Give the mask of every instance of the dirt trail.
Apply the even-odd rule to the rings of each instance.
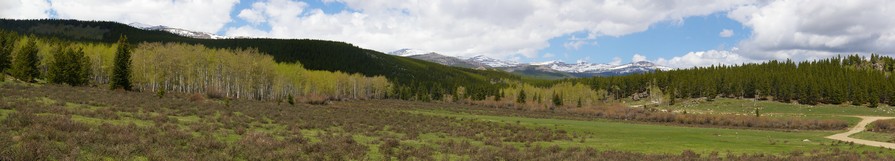
[[[863,119],[857,125],[850,130],[846,132],[832,135],[825,138],[831,139],[849,142],[853,142],[859,144],[878,147],[882,147],[891,149],[895,149],[895,143],[891,143],[874,141],[859,139],[851,138],[848,136],[864,131],[866,126],[867,125],[878,120],[893,119],[894,117],[884,117],[862,116],[854,116]]]

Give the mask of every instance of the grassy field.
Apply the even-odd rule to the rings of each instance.
[[[847,121],[852,124],[856,124],[861,119],[845,115],[882,116],[895,116],[895,107],[885,105],[875,108],[870,108],[865,106],[841,105],[828,105],[824,104],[814,106],[791,103],[785,103],[773,101],[763,101],[725,98],[719,98],[712,101],[699,100],[695,99],[682,101],[682,102],[671,106],[665,105],[660,106],[657,108],[679,112],[698,113],[721,114],[755,115],[755,109],[758,108],[761,116],[774,117],[791,117],[821,119],[838,119]],[[633,106],[639,103],[632,103]]]
[[[802,151],[821,150],[833,147],[862,151],[867,150],[879,150],[878,148],[854,147],[841,145],[831,146],[837,143],[824,137],[840,131],[808,131],[792,132],[757,130],[687,127],[631,123],[606,120],[598,120],[590,121],[534,118],[482,115],[441,110],[415,110],[414,113],[463,118],[468,118],[486,120],[494,122],[517,124],[534,127],[543,127],[559,129],[588,136],[583,143],[579,140],[550,142],[540,144],[549,145],[554,144],[566,146],[583,146],[599,148],[650,153],[677,153],[684,150],[692,150],[696,152],[705,154],[715,151],[722,151],[722,153],[762,153],[783,154],[798,150]]]
[[[111,91],[89,87],[71,87],[54,85],[28,86],[7,83],[0,86],[0,148],[0,160],[414,160],[687,160],[702,156],[706,158],[731,157],[746,160],[809,160],[813,158],[878,159],[895,155],[889,150],[835,142],[822,138],[838,131],[777,131],[676,126],[596,119],[568,118],[547,112],[521,111],[510,109],[495,109],[455,104],[414,102],[391,100],[373,100],[338,102],[328,105],[289,104],[282,102],[268,102],[244,100],[217,100],[195,99],[194,95],[171,95],[160,97],[148,93]],[[722,156],[710,155],[718,151]]]
[[[850,136],[850,137],[860,139],[876,141],[885,142],[895,143],[895,134],[888,133],[876,132],[865,131]]]

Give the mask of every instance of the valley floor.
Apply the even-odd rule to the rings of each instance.
[[[447,103],[431,103],[389,100],[366,100],[338,102],[328,105],[289,104],[284,102],[206,99],[189,95],[157,95],[135,92],[111,91],[90,87],[77,87],[0,83],[0,148],[0,160],[223,160],[406,160],[411,159],[434,160],[691,160],[721,158],[736,160],[810,160],[818,158],[840,160],[894,160],[892,150],[841,142],[823,138],[843,131],[790,130],[786,131],[676,126],[617,120],[607,120],[540,112],[493,108]]]

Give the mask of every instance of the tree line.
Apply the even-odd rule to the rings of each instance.
[[[574,82],[586,84],[595,90],[606,90],[612,97],[621,98],[632,97],[639,94],[648,93],[650,86],[657,86],[662,93],[668,97],[668,103],[674,104],[675,99],[686,98],[701,98],[705,97],[710,99],[718,97],[739,98],[751,98],[773,100],[783,102],[795,102],[812,105],[821,103],[828,104],[841,104],[845,103],[875,107],[883,103],[895,106],[895,80],[889,78],[895,69],[895,61],[890,57],[871,54],[870,57],[855,55],[799,62],[788,60],[783,61],[773,60],[761,63],[726,66],[723,65],[666,71],[611,77],[599,77],[563,80],[559,82]]]
[[[173,43],[142,43],[134,50],[133,79],[138,89],[152,92],[165,91],[188,93],[205,93],[222,97],[241,98],[248,98],[262,100],[276,100],[294,96],[323,96],[335,99],[362,99],[385,98],[391,87],[390,82],[382,76],[368,77],[358,74],[351,74],[340,72],[314,71],[304,69],[300,63],[278,63],[270,56],[251,49],[232,50],[228,49],[212,49],[199,45],[192,45]]]
[[[395,98],[424,101],[444,99],[445,95],[456,95],[457,90],[460,86],[466,89],[464,96],[474,100],[483,100],[487,97],[498,95],[500,89],[509,85],[501,79],[518,80],[522,77],[498,70],[479,70],[447,66],[425,61],[388,55],[380,52],[361,48],[349,43],[323,40],[293,39],[240,38],[236,39],[197,39],[180,36],[162,31],[148,31],[115,22],[99,21],[59,20],[18,20],[0,19],[0,28],[23,33],[39,35],[45,38],[57,38],[89,44],[111,44],[116,42],[120,35],[128,35],[128,41],[134,44],[138,44],[142,42],[200,44],[208,48],[237,50],[244,49],[255,49],[261,53],[272,56],[274,61],[281,63],[293,63],[300,62],[305,69],[334,72],[357,73],[367,77],[382,76],[388,78],[395,88],[391,92]],[[98,80],[104,82],[109,80]]]
[[[307,70],[299,63],[277,63],[271,55],[263,54],[255,49],[214,49],[203,46],[177,43],[141,43],[133,47],[123,35],[115,44],[103,43],[76,42],[31,36],[21,36],[14,32],[0,30],[0,71],[7,73],[22,81],[66,84],[74,86],[91,85],[107,85],[113,89],[119,89],[152,92],[162,95],[167,92],[186,93],[199,93],[211,97],[266,100],[287,100],[292,103],[294,97],[309,97],[326,100],[333,99],[369,99],[390,97],[392,91],[392,83],[383,76],[368,76],[338,72]]]

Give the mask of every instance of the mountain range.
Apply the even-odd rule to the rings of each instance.
[[[202,39],[223,39],[234,38],[232,37],[228,37],[206,32],[195,31],[178,28],[170,27],[162,25],[151,25],[135,22],[128,25],[136,28],[153,31],[163,31],[175,34],[186,37]]]
[[[584,77],[625,75],[639,73],[650,72],[658,70],[666,71],[674,69],[669,67],[663,66],[647,61],[641,61],[615,65],[609,64],[597,64],[580,61],[576,63],[567,63],[559,61],[552,61],[536,63],[521,63],[513,61],[503,60],[480,55],[471,57],[455,57],[440,54],[436,52],[414,49],[403,49],[390,52],[388,54],[422,60],[450,66],[479,69],[499,69],[505,71],[522,75],[546,78],[565,78]]]

